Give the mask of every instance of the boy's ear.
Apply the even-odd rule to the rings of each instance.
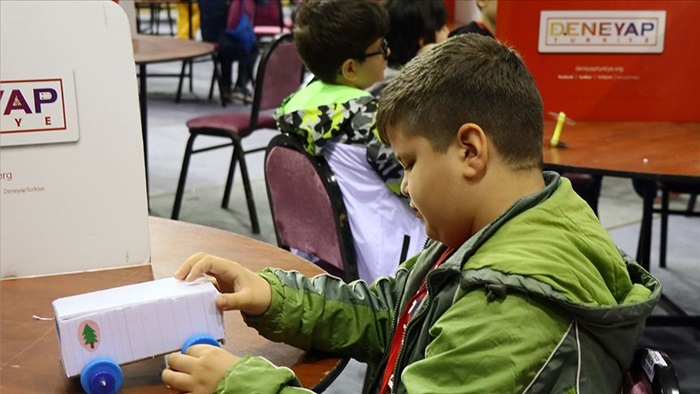
[[[461,158],[463,165],[463,176],[468,180],[476,180],[481,178],[484,174],[487,167],[489,156],[489,150],[486,135],[481,127],[474,123],[465,123],[459,129],[457,133],[457,137],[460,150]]]
[[[357,74],[356,60],[349,58],[344,61],[341,66],[341,74],[344,79],[349,81],[353,81]]]

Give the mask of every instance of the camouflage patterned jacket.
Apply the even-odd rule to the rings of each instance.
[[[404,172],[394,157],[393,151],[379,140],[374,118],[377,110],[377,99],[365,91],[348,86],[329,84],[320,81],[316,81],[285,99],[275,115],[278,127],[282,132],[299,135],[304,143],[305,148],[309,154],[319,156],[328,142],[334,142],[367,147],[367,161],[394,194],[400,195],[400,183]]]

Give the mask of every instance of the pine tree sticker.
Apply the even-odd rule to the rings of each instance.
[[[99,327],[96,322],[91,320],[88,320],[81,322],[78,332],[79,340],[82,347],[91,352],[95,351],[99,345],[100,341],[100,331]]]
[[[98,340],[95,330],[88,324],[86,324],[83,330],[82,336],[83,336],[84,341],[85,345],[89,345],[91,349],[95,349],[95,343],[99,341]]]

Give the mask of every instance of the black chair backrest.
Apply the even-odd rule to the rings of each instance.
[[[322,260],[319,264],[328,271],[350,281],[358,278],[356,258],[354,244],[342,195],[334,175],[323,157],[314,157],[305,152],[297,136],[282,134],[273,138],[267,147],[265,159],[265,176],[272,217],[279,246],[288,250],[292,248],[312,255]]]

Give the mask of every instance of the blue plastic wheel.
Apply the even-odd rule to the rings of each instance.
[[[190,337],[185,343],[182,348],[181,352],[184,354],[187,352],[188,348],[194,345],[201,344],[206,344],[221,347],[221,345],[212,335],[208,334],[195,334]]]
[[[80,379],[83,390],[88,394],[116,394],[119,390],[123,382],[123,375],[120,366],[115,362],[108,358],[97,358],[86,364],[81,373]]]

